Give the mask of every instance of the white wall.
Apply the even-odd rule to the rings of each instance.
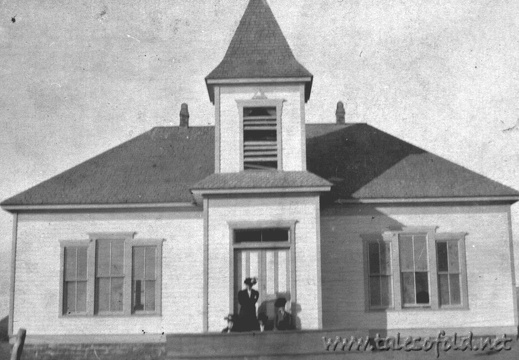
[[[515,298],[515,290],[512,277],[513,265],[511,261],[510,248],[511,243],[508,222],[508,206],[424,207],[386,207],[352,206],[339,209],[328,209],[321,219],[323,268],[323,320],[325,328],[361,328],[370,329],[385,328],[390,329],[413,328],[455,328],[464,327],[468,330],[485,327],[516,328],[517,320],[514,306]],[[403,226],[438,226],[437,232],[466,232],[466,252],[469,310],[433,310],[370,312],[365,311],[364,285],[364,276],[362,240],[359,234],[381,232]]]
[[[223,317],[232,310],[229,297],[234,290],[230,282],[231,270],[229,266],[232,252],[229,222],[280,221],[297,221],[295,229],[296,263],[296,283],[297,297],[296,302],[302,310],[297,314],[302,329],[313,329],[319,327],[319,307],[320,303],[319,294],[320,281],[318,259],[319,238],[316,223],[319,209],[317,196],[302,197],[222,199],[209,199],[209,277],[208,281],[209,291],[209,318],[208,325],[210,331],[217,331],[223,328]]]
[[[202,332],[202,272],[203,220],[200,212],[173,212],[162,212],[47,214],[23,214],[19,215],[17,250],[14,329],[25,327],[30,335],[68,334],[140,334],[144,331],[148,333]],[[162,316],[102,317],[79,317],[75,318],[59,317],[60,240],[77,240],[88,239],[89,232],[136,232],[135,239],[163,239]]]
[[[509,329],[517,327],[508,224],[508,210],[507,206],[425,207],[386,207],[353,206],[327,209],[321,219],[323,328],[395,329],[410,328],[464,328],[468,331],[476,328]],[[136,212],[131,213],[61,214],[23,214],[19,216],[18,234],[14,328],[24,327],[32,334],[140,334],[143,330],[148,333],[201,332],[203,312],[203,221],[201,212]],[[362,240],[360,234],[383,231],[400,226],[438,226],[438,232],[467,232],[466,250],[469,310],[461,310],[365,312]],[[73,318],[59,317],[59,278],[60,240],[86,239],[89,232],[126,232],[137,231],[135,238],[164,238],[162,317],[95,317]],[[224,325],[223,316],[231,310],[230,295],[234,290],[230,282],[230,257],[232,253],[228,222],[295,220],[297,301],[302,310],[297,314],[303,329],[318,328],[320,323],[319,274],[319,232],[315,224],[319,213],[317,197],[289,197],[279,198],[209,199],[209,331],[219,331]]]
[[[220,150],[221,172],[236,172],[242,169],[240,156],[241,152],[240,133],[240,117],[237,100],[250,100],[261,91],[270,100],[284,99],[281,118],[282,126],[282,155],[283,171],[298,171],[306,169],[303,163],[302,142],[305,135],[303,127],[304,122],[301,112],[301,97],[302,85],[280,85],[278,86],[222,86],[220,92],[220,129],[215,129],[220,132]]]
[[[0,199],[5,199],[155,126],[177,124],[181,102],[188,102],[193,125],[206,125],[214,121],[214,108],[208,99],[204,78],[223,58],[247,4],[244,0],[186,2],[142,1],[130,6],[118,0],[105,0],[101,2],[83,2],[3,1],[0,11],[5,22],[0,25],[0,43],[6,51],[0,52],[2,68],[1,107],[6,110],[0,120]],[[314,76],[313,91],[306,111],[310,122],[333,122],[336,102],[341,99],[346,103],[347,121],[363,121],[519,190],[519,130],[503,131],[514,126],[517,120],[519,89],[517,59],[519,52],[517,12],[518,1],[484,2],[449,0],[438,2],[419,0],[400,2],[341,1],[309,1],[277,0],[269,3],[296,57]],[[0,211],[0,273],[9,273],[12,225],[10,213]],[[9,276],[0,277],[0,318],[8,314]],[[519,203],[515,206],[514,225],[515,238],[519,239]],[[16,23],[9,22],[16,14]]]

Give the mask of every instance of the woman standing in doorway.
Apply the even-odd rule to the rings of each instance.
[[[256,314],[256,303],[259,297],[259,292],[251,288],[257,283],[256,278],[246,278],[244,282],[246,289],[240,290],[238,293],[238,301],[240,305],[239,315],[241,327],[239,328],[243,331],[250,331],[259,330],[259,325]]]

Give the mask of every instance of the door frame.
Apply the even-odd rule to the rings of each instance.
[[[229,230],[230,243],[229,256],[229,313],[234,313],[235,306],[234,301],[234,276],[235,272],[234,265],[234,261],[235,251],[245,249],[253,250],[280,249],[289,249],[290,259],[290,309],[293,315],[295,310],[294,305],[297,304],[296,279],[296,236],[295,229],[297,220],[287,220],[283,221],[254,221],[232,222],[228,222]],[[234,235],[236,230],[247,229],[266,229],[268,228],[281,228],[288,229],[289,233],[288,243],[273,242],[255,243],[236,243]]]

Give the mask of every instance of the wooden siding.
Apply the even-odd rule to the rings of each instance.
[[[208,296],[208,323],[209,331],[219,331],[226,325],[223,318],[232,308],[231,301],[234,289],[231,283],[232,263],[231,259],[232,249],[230,229],[230,223],[237,222],[262,222],[295,221],[295,266],[296,270],[295,281],[296,286],[295,293],[297,314],[296,324],[303,329],[314,329],[319,327],[319,308],[318,289],[320,282],[318,275],[318,246],[318,230],[316,226],[316,218],[318,214],[318,196],[311,196],[305,197],[289,197],[279,198],[269,197],[257,198],[211,199],[209,203],[208,218],[209,249],[208,254],[209,263]]]
[[[202,332],[203,225],[202,212],[150,212],[106,213],[40,214],[23,214],[19,216],[18,240],[16,265],[17,273],[15,292],[14,326],[26,328],[30,334],[48,335],[59,334],[150,334],[190,332]],[[135,239],[163,239],[162,315],[149,316],[137,315],[123,317],[117,316],[59,317],[60,240],[80,240],[88,239],[88,233],[95,232],[118,233],[116,232],[136,232]]]
[[[319,230],[319,197],[314,195],[252,198],[210,199],[207,217],[208,248],[207,281],[208,331],[218,331],[226,325],[223,318],[232,308],[233,287],[230,282],[232,272],[230,223],[295,221],[295,244],[297,323],[303,330],[320,328],[320,286],[322,286],[322,326],[326,329],[381,329],[389,332],[401,329],[464,329],[468,330],[516,329],[517,323],[508,220],[508,206],[407,206],[377,207],[370,205],[343,205],[324,210]],[[18,221],[14,322],[14,328],[25,327],[32,335],[86,334],[146,334],[202,332],[204,315],[203,212],[135,212],[20,214]],[[60,240],[85,240],[91,232],[134,232],[136,239],[165,239],[163,246],[162,316],[98,317],[59,317]],[[363,247],[361,235],[419,226],[436,226],[438,233],[465,233],[469,309],[382,311],[366,311]],[[319,265],[319,240],[321,244],[321,261]]]
[[[282,171],[299,171],[304,170],[302,147],[304,132],[301,120],[301,87],[297,85],[280,85],[276,86],[222,86],[220,92],[220,119],[219,124],[221,128],[216,130],[220,137],[219,149],[220,153],[220,172],[236,172],[242,170],[241,158],[242,148],[242,134],[240,134],[240,116],[236,100],[250,100],[261,91],[270,100],[283,100],[281,118],[281,145]]]
[[[379,207],[364,205],[353,205],[326,209],[321,216],[323,328],[396,329],[429,328],[433,329],[450,328],[464,328],[468,331],[472,328],[500,327],[517,328],[517,319],[514,303],[515,297],[510,249],[510,238],[508,230],[508,206],[465,206],[449,207],[445,206]],[[361,234],[371,234],[414,226],[437,226],[437,232],[466,232],[466,253],[469,309],[430,310],[426,309],[406,310],[366,311],[363,247]]]

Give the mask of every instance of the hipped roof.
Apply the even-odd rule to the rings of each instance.
[[[101,205],[116,204],[183,203],[192,203],[192,197],[189,191],[190,186],[214,172],[214,129],[207,127],[193,127],[189,128],[173,127],[157,127],[43,182],[5,201],[0,205],[76,205],[97,204]]]
[[[334,183],[332,190],[332,197],[343,199],[435,199],[502,197],[519,197],[519,192],[477,173],[384,132],[367,124],[349,124],[345,125],[327,124],[307,125],[307,164],[308,170]]]
[[[208,183],[214,188],[231,186],[236,179],[249,182],[251,186],[262,186],[261,176],[268,176],[277,181],[284,181],[284,174],[270,175],[262,174],[254,179],[255,172],[230,175],[230,180],[223,175],[214,175],[214,127],[157,127],[4,201],[1,205],[9,209],[13,206],[156,204],[187,203],[194,201],[189,189]],[[294,175],[296,179],[301,175],[304,181],[311,179],[314,186],[317,176],[333,183],[332,190],[326,197],[331,200],[342,199],[358,200],[381,199],[438,199],[469,198],[518,199],[519,192],[415,146],[366,124],[337,125],[333,124],[306,125],[307,143],[307,170],[313,174],[302,173]]]
[[[307,101],[310,95],[313,75],[297,61],[282,31],[269,6],[265,0],[250,0],[228,48],[223,60],[206,78],[210,99],[214,102],[214,96],[211,81],[247,79],[305,79],[306,97]]]

